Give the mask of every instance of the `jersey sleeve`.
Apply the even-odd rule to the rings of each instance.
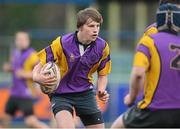
[[[39,61],[39,59],[37,55],[37,51],[36,53],[35,51],[31,53],[26,60],[23,65],[24,69],[27,71],[32,71],[34,67]]]
[[[149,62],[146,56],[141,52],[136,52],[135,57],[134,55],[134,59],[133,66],[144,67],[146,69],[148,69],[149,65]]]
[[[38,57],[37,52],[33,52],[31,55],[29,61],[30,59],[30,64],[32,68],[39,62],[39,58]]]
[[[106,45],[103,51],[102,60],[101,58],[100,64],[98,68],[98,74],[101,75],[106,75],[110,73],[111,71],[111,63],[110,54],[110,50],[108,45],[106,42]]]
[[[61,58],[62,48],[60,40],[61,37],[59,37],[53,41],[52,44],[41,50],[38,54],[39,59],[42,65],[43,63],[43,65],[46,64],[48,62],[55,62],[59,59],[57,58]]]
[[[136,52],[134,58],[133,66],[136,66],[143,67],[147,70],[149,68],[151,60],[152,51],[151,51],[153,47],[153,43],[154,44],[152,39],[148,36],[143,36],[139,42],[137,48],[136,47]]]

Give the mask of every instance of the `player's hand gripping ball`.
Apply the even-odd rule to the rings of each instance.
[[[40,74],[44,74],[45,72],[45,76],[56,76],[57,80],[57,83],[54,85],[48,86],[44,85],[40,85],[41,90],[43,93],[48,94],[52,93],[58,88],[60,80],[60,70],[58,66],[53,62],[49,62],[45,64],[42,68]]]

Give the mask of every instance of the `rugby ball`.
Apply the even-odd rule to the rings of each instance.
[[[45,76],[51,76],[55,75],[57,77],[57,81],[56,85],[48,86],[44,85],[40,85],[41,91],[46,94],[50,94],[52,93],[58,88],[61,76],[60,78],[60,70],[58,66],[53,62],[49,62],[45,64],[42,68],[40,74],[45,74]]]

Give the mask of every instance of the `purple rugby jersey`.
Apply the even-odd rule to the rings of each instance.
[[[148,107],[154,109],[167,109],[180,108],[180,97],[179,93],[180,89],[180,68],[178,64],[179,64],[180,56],[180,36],[177,36],[175,35],[162,32],[149,36],[154,40],[155,46],[159,54],[161,67],[160,72],[160,76],[158,84],[156,88],[155,94],[154,94],[152,102]],[[174,61],[174,66],[172,66],[172,65]]]
[[[12,63],[11,61],[12,67],[12,86],[10,92],[11,96],[14,96],[20,98],[32,98],[32,91],[29,89],[31,86],[30,87],[27,81],[29,80],[25,79],[19,79],[15,74],[18,69],[22,69],[26,70],[26,68],[24,67],[32,67],[30,63],[29,64],[27,63],[25,64],[31,55],[31,54],[35,52],[34,49],[30,48],[27,49],[23,51],[22,52],[18,50],[14,50],[11,57],[12,57]],[[37,59],[36,62],[34,62],[34,65],[37,64]],[[28,66],[24,66],[26,65],[30,65]],[[31,62],[32,63],[33,65],[33,62]],[[31,79],[30,81],[32,81]]]
[[[91,78],[93,73],[97,71],[99,75],[105,75],[109,73],[111,68],[110,64],[111,64],[108,44],[104,40],[99,37],[97,38],[95,42],[93,42],[85,50],[83,55],[80,54],[79,45],[77,38],[76,33],[70,33],[63,36],[57,41],[57,45],[61,45],[63,55],[65,55],[64,57],[62,56],[56,59],[54,59],[56,53],[52,53],[55,51],[51,45],[45,48],[45,52],[43,54],[47,55],[46,56],[46,62],[52,61],[56,61],[59,63],[60,69],[63,69],[61,63],[63,63],[62,58],[67,61],[68,69],[65,74],[62,78],[59,85],[58,90],[57,88],[56,93],[69,93],[80,92],[88,90],[93,88],[93,85],[90,78]],[[41,59],[41,57],[42,52],[39,56]]]
[[[146,72],[146,81],[145,86],[144,97],[139,106],[141,108],[147,108],[155,110],[158,109],[179,109],[180,107],[180,97],[179,93],[180,89],[180,63],[179,65],[180,57],[180,36],[179,36],[165,32],[160,32],[155,34],[149,35],[152,40],[152,41],[147,38],[146,37],[146,41],[142,39],[142,42],[138,47],[137,51],[144,53],[148,59],[149,65]]]

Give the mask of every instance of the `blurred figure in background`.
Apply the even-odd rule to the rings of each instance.
[[[104,128],[104,121],[100,110],[97,105],[96,97],[93,91],[94,86],[93,85],[92,74],[97,71],[98,75],[98,81],[97,86],[98,92],[97,92],[99,99],[105,103],[109,100],[109,95],[106,90],[107,81],[107,74],[109,74],[111,70],[111,64],[109,47],[106,41],[99,37],[98,36],[100,30],[100,26],[103,20],[101,15],[96,9],[92,8],[87,8],[78,12],[77,19],[77,31],[72,33],[67,34],[60,37],[53,41],[51,45],[40,51],[39,55],[40,59],[40,63],[34,67],[33,76],[34,81],[42,85],[46,86],[50,86],[56,84],[56,77],[48,77],[43,74],[40,74],[40,71],[43,65],[50,61],[57,63],[60,68],[61,76],[62,78],[60,82],[59,86],[55,92],[49,95],[51,99],[52,106],[52,110],[56,119],[59,128],[75,128],[75,124],[73,118],[73,108],[75,108],[76,113],[81,119],[84,125],[88,128]]]
[[[32,78],[32,73],[33,67],[37,64],[39,60],[38,59],[37,54],[33,48],[30,48],[30,38],[28,33],[24,31],[20,31],[15,34],[15,44],[16,48],[13,51],[11,55],[10,62],[3,65],[3,70],[6,72],[11,72],[12,74],[12,86],[10,92],[10,96],[6,105],[6,109],[5,110],[6,114],[2,120],[2,123],[4,127],[8,127],[9,126],[11,121],[17,110],[21,110],[22,111],[25,118],[25,124],[29,127],[41,128],[45,128],[49,127],[45,124],[39,121],[33,114],[33,100],[34,94],[33,90],[34,90]]]
[[[130,90],[128,95],[124,97],[124,102],[127,106],[131,106],[135,101],[141,87],[143,86],[144,90],[144,95],[143,100],[138,103],[138,105],[132,106],[128,111],[123,114],[113,123],[112,128],[122,128],[124,127],[129,128],[140,127],[138,128],[147,127],[180,127],[180,117],[179,119],[180,111],[180,100],[178,94],[180,87],[179,83],[180,79],[179,67],[180,35],[179,37],[180,29],[180,0],[162,0],[158,9],[157,14],[157,23],[153,30],[157,29],[157,32],[152,34],[145,34],[141,39],[137,47],[131,76],[130,85]]]

